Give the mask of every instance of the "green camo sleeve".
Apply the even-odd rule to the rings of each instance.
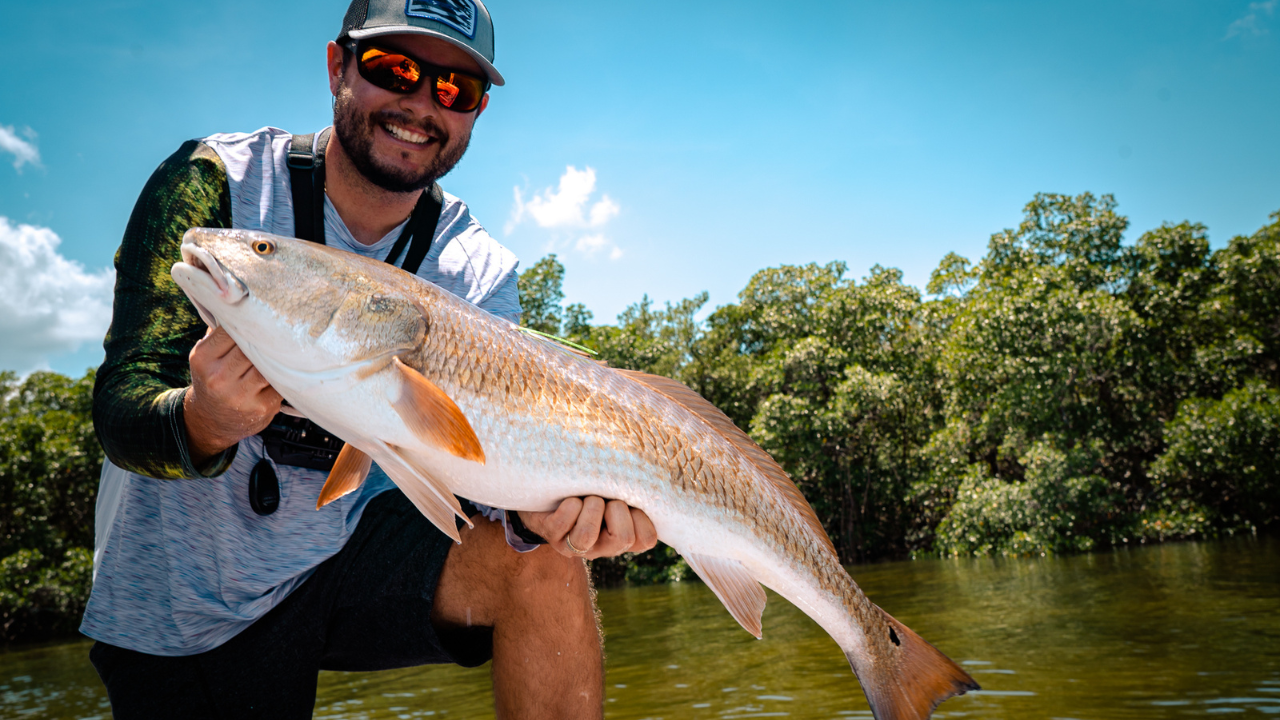
[[[235,446],[196,468],[189,456],[183,414],[183,398],[190,381],[188,353],[206,331],[206,325],[170,275],[171,266],[181,259],[180,247],[183,234],[190,227],[231,227],[230,194],[224,164],[209,147],[192,139],[161,164],[146,184],[129,220],[121,246],[115,255],[116,280],[112,322],[104,342],[105,359],[96,377],[93,407],[95,430],[108,458],[119,467],[152,477],[168,479],[217,476],[226,470],[235,454]]]

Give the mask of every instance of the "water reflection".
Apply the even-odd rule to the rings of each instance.
[[[966,666],[985,690],[944,703],[936,717],[1102,719],[1203,717],[1224,714],[1280,717],[1280,541],[1252,538],[1212,543],[1165,545],[1070,558],[920,561],[853,567],[854,577],[873,599]],[[805,615],[772,594],[764,618],[765,638],[759,642],[740,629],[703,585],[691,584],[601,591],[607,646],[607,717],[614,720],[781,717],[798,718],[870,718],[869,710],[839,649]],[[487,669],[430,668],[372,673],[323,673],[316,718],[492,718]],[[0,717],[110,717],[100,685],[86,659],[87,644],[75,643],[0,651]]]

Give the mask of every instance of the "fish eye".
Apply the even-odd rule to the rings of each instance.
[[[275,244],[269,240],[261,239],[262,240],[257,240],[252,243],[252,249],[256,254],[265,256],[273,254],[276,248]]]

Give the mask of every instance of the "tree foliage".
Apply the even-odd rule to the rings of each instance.
[[[11,372],[0,373],[0,641],[41,637],[75,628],[89,593],[93,539],[93,512],[103,455],[92,428],[91,397],[94,375],[91,371],[77,381],[51,372],[35,372],[20,383]]]

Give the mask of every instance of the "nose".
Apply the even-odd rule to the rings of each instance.
[[[415,92],[401,96],[399,104],[402,109],[419,117],[437,117],[441,110],[435,95],[434,83],[428,81],[423,83]]]

